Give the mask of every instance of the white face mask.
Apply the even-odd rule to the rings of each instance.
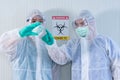
[[[84,26],[86,27],[83,26],[81,27],[79,27],[75,29],[76,32],[78,36],[82,37],[86,37],[88,35],[89,31],[88,26]]]

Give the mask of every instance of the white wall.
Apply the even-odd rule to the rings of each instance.
[[[2,33],[15,28],[17,27],[21,27],[25,26],[25,19],[29,11],[36,8],[41,10],[43,12],[49,17],[52,15],[67,15],[72,16],[70,20],[70,23],[77,14],[78,16],[79,11],[83,9],[87,9],[91,11],[95,16],[97,21],[97,26],[98,32],[103,34],[108,35],[114,39],[120,46],[120,36],[119,38],[120,30],[120,4],[119,6],[120,0],[0,0],[0,34],[2,34]],[[6,56],[3,55],[5,54],[1,52],[0,55],[0,80],[11,80],[12,73],[9,60],[8,60]],[[67,65],[64,65],[66,66],[62,67],[62,76],[61,80],[70,80],[70,66],[71,64]],[[65,41],[59,41],[58,44],[63,43],[65,43]],[[48,28],[50,29],[50,24],[46,25],[49,26]],[[47,21],[50,21],[48,18]],[[67,74],[68,76],[64,75]]]

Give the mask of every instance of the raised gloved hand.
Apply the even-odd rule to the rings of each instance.
[[[51,33],[47,30],[46,29],[46,33],[42,38],[42,39],[46,44],[51,45],[54,43],[54,39]]]
[[[30,36],[34,36],[39,34],[37,33],[32,31],[32,30],[42,24],[40,22],[36,22],[31,24],[27,26],[26,26],[19,31],[19,33],[21,37]]]

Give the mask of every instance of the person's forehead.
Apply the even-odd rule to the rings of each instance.
[[[37,15],[32,18],[33,19],[44,19],[39,15]]]
[[[80,19],[76,19],[75,21],[84,21],[84,19],[82,18],[78,18]]]

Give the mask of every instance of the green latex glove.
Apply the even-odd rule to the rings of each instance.
[[[45,37],[44,35],[42,38],[42,39],[46,44],[51,45],[54,43],[54,39],[51,33],[47,30],[46,31]]]
[[[40,22],[36,22],[31,24],[27,26],[26,26],[19,31],[19,33],[21,37],[29,36],[33,35],[32,36],[38,35],[38,33],[32,32],[33,29],[42,24]]]

